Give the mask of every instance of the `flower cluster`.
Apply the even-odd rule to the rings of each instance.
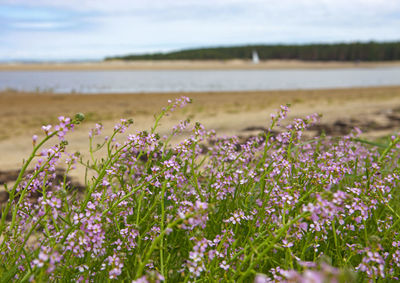
[[[162,137],[156,131],[161,118],[178,107],[186,105],[190,100],[184,97],[170,102],[156,119],[154,127],[147,131],[131,132],[132,120],[120,120],[111,136],[103,138],[100,124],[90,131],[89,159],[85,155],[67,153],[66,133],[84,118],[79,114],[73,119],[61,117],[57,126],[43,126],[45,138],[33,137],[33,152],[24,165],[14,186],[8,189],[9,201],[3,210],[0,225],[0,277],[4,281],[10,280],[99,282],[113,280],[136,282],[184,282],[200,280],[206,282],[229,280],[242,282],[323,282],[397,280],[400,273],[400,209],[399,136],[390,137],[387,143],[372,143],[361,139],[356,132],[342,138],[316,137],[306,140],[304,132],[317,121],[317,115],[295,120],[279,132],[272,131],[272,127],[286,117],[288,109],[285,105],[273,117],[268,131],[245,139],[238,137],[219,137],[198,123],[191,125],[187,119],[174,127],[170,136]],[[79,166],[88,172],[84,189],[77,190],[67,181],[69,172]],[[174,144],[169,143],[172,137],[184,131],[191,136]],[[56,135],[60,138],[59,144],[43,149],[45,143]],[[102,140],[96,148],[91,145],[95,137]],[[119,142],[117,136],[125,132],[126,140]],[[60,178],[60,169],[63,165],[64,171]]]

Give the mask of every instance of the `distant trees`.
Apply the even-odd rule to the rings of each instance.
[[[386,42],[380,43],[371,41],[364,43],[359,42],[349,43],[327,44],[286,45],[253,45],[225,47],[206,48],[190,49],[166,53],[158,53],[139,55],[131,55],[111,57],[104,58],[107,60],[112,60],[116,59],[123,60],[218,60],[241,59],[251,59],[253,50],[257,50],[260,60],[277,59],[293,59],[311,61],[381,61],[400,60],[400,42]]]

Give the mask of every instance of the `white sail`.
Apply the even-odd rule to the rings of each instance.
[[[258,64],[259,62],[259,58],[258,54],[256,50],[253,50],[252,57],[253,64]]]

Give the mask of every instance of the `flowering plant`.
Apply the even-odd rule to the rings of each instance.
[[[174,145],[169,144],[170,138],[157,135],[157,127],[162,117],[178,107],[183,107],[190,99],[183,97],[169,103],[156,118],[154,126],[150,130],[129,134],[123,143],[116,142],[116,136],[128,130],[134,121],[123,120],[115,126],[113,134],[94,148],[93,141],[101,135],[102,126],[98,124],[89,134],[90,154],[89,158],[67,152],[66,134],[84,119],[80,114],[73,119],[61,117],[59,125],[42,127],[46,136],[41,140],[35,135],[33,153],[26,161],[13,187],[6,189],[10,197],[2,212],[0,227],[0,281],[16,280],[41,282],[46,281],[84,281],[95,282],[113,280],[140,282],[170,281],[175,282],[251,281],[260,282],[327,282],[357,280],[397,280],[400,273],[399,196],[399,137],[393,136],[386,145],[363,141],[355,133],[341,138],[321,137],[306,140],[301,136],[307,128],[317,122],[317,115],[295,120],[282,133],[273,134],[272,128],[286,117],[287,107],[282,107],[277,115],[272,116],[269,131],[242,142],[238,137],[218,138],[214,131],[206,131],[200,123],[192,125],[184,120],[171,130],[171,137],[189,130],[190,137]],[[77,166],[84,166],[88,173],[83,190],[77,190],[67,182],[66,176]],[[66,167],[64,178],[57,178],[56,167],[64,161]],[[61,143],[46,149],[42,148],[52,137],[58,137]],[[35,162],[34,169],[29,175],[26,169]]]

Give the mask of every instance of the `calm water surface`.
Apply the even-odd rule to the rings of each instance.
[[[400,67],[390,67],[392,68],[350,69],[286,70],[203,70],[175,71],[169,70],[131,71],[0,71],[0,91],[9,88],[27,91],[52,91],[58,93],[80,92],[85,93],[115,93],[132,92],[136,93],[151,92],[191,92],[214,91],[245,91],[268,90],[312,89],[400,85]]]

